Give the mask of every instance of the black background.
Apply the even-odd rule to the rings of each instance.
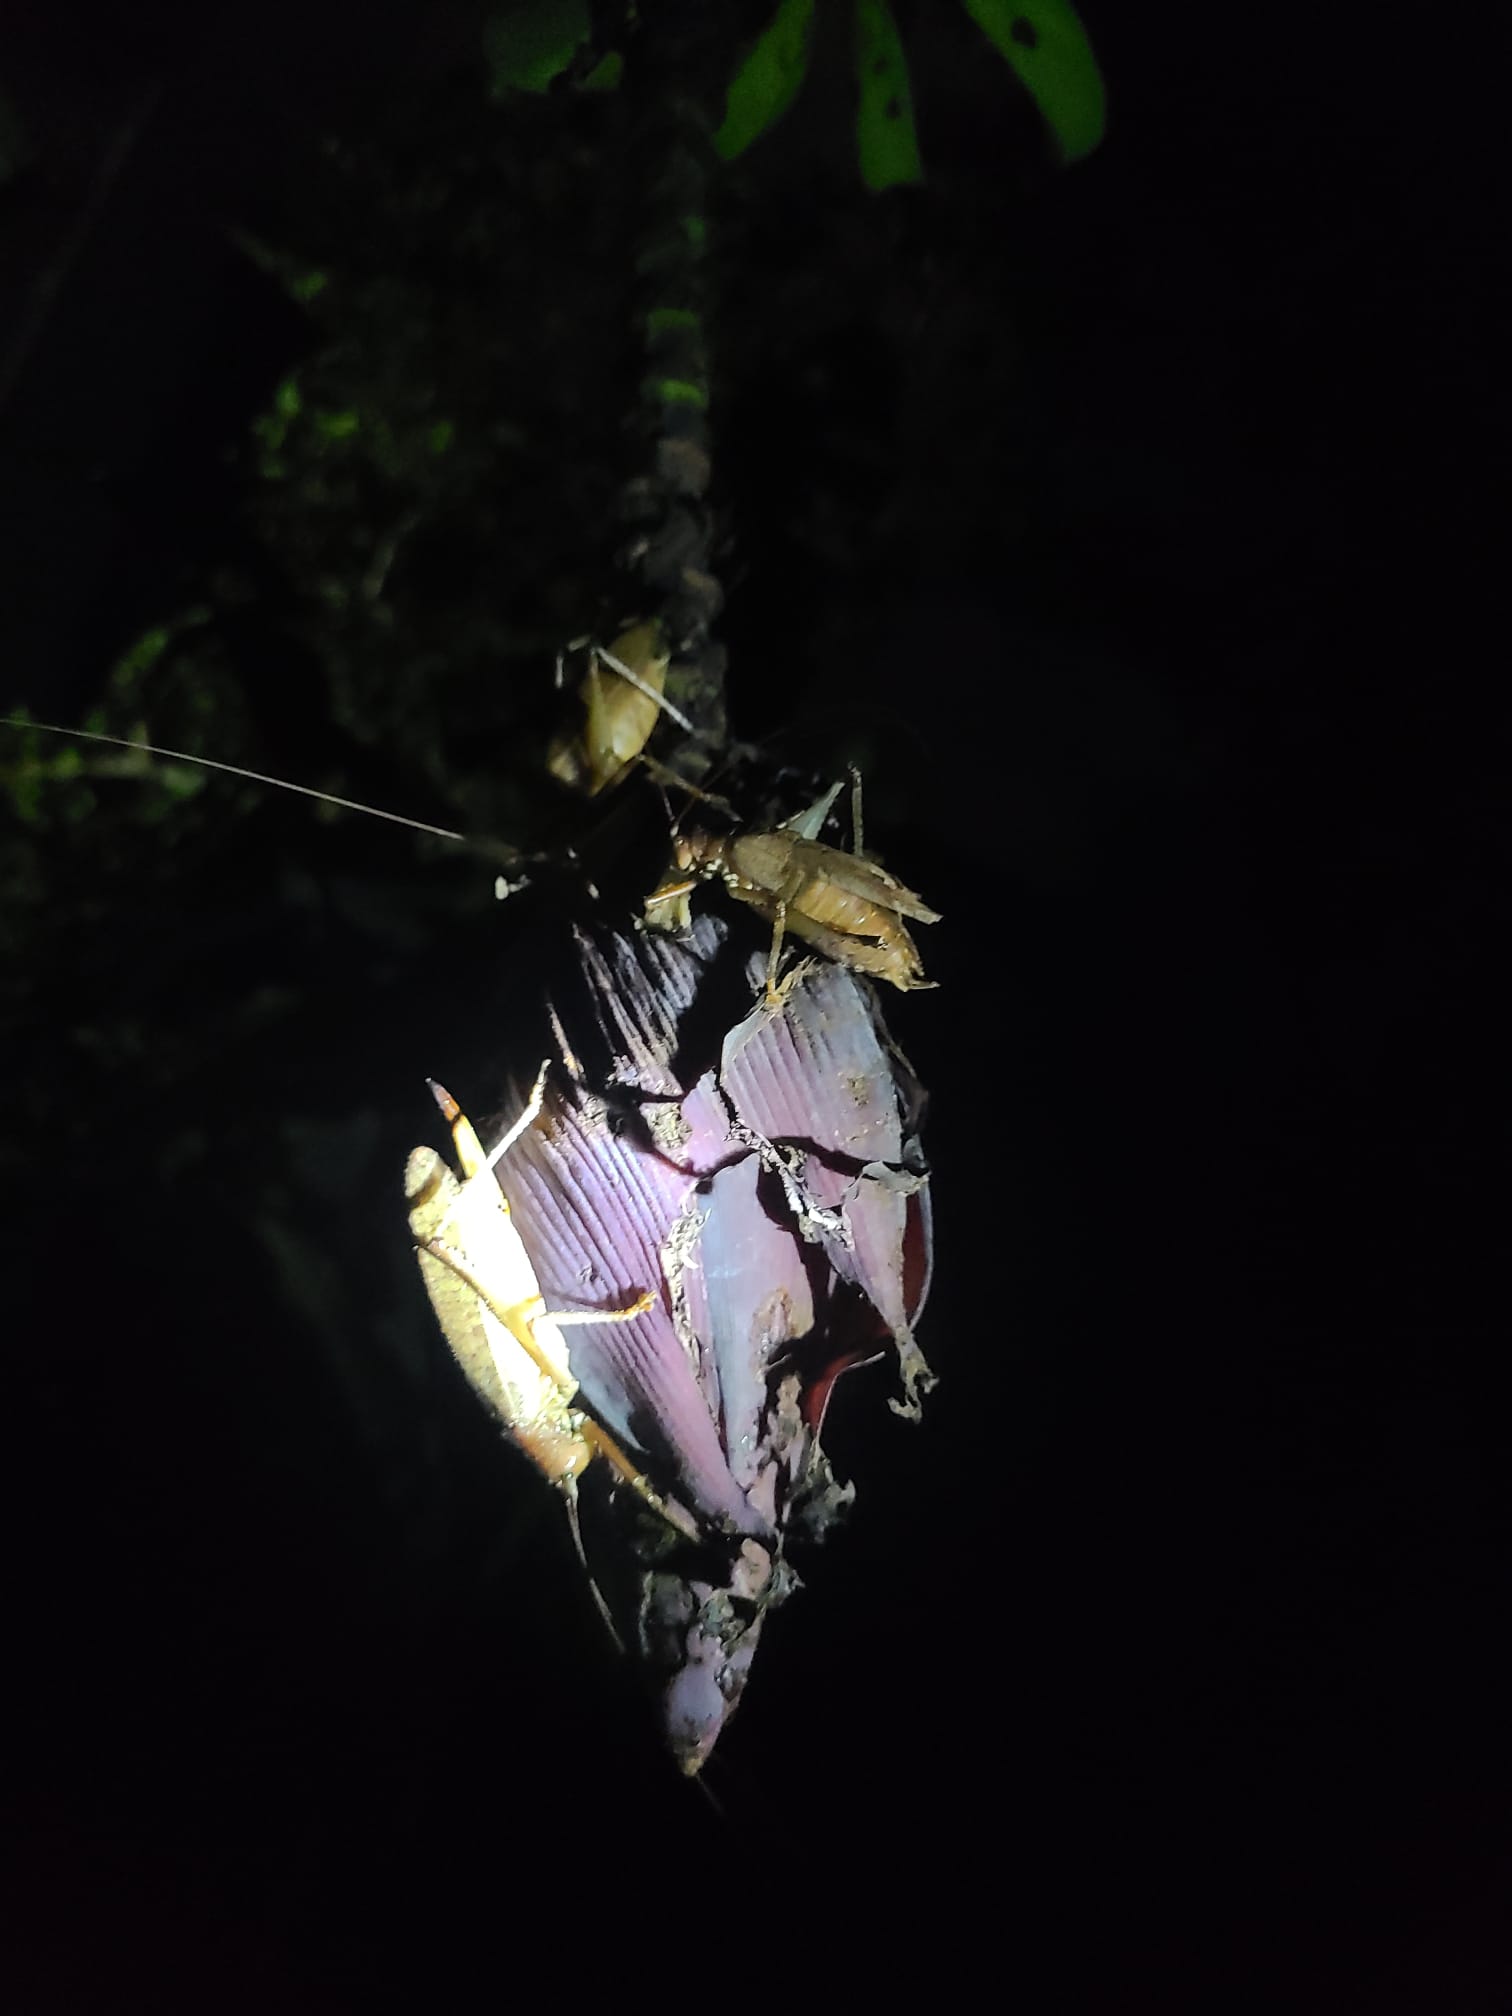
[[[662,1762],[629,1680],[605,1655],[558,1523],[509,1467],[433,1341],[390,1196],[437,1052],[497,1047],[483,969],[518,984],[506,947],[426,947],[356,1027],[320,896],[293,937],[269,898],[264,942],[126,931],[111,957],[154,961],[142,1013],[169,994],[208,1027],[179,1093],[212,1143],[301,1135],[317,1254],[272,1264],[230,1147],[192,1184],[144,1180],[131,1094],[39,1142],[12,1223],[10,1622],[16,1807],[12,2008],[466,2006],[474,1995],[817,1997],[876,1982],[1086,2010],[1215,2006],[1487,2012],[1508,2007],[1507,1396],[1496,968],[1506,920],[1503,303],[1495,46],[1448,48],[1439,24],[1363,30],[1087,9],[1113,104],[1106,146],[1072,173],[1008,179],[985,90],[920,129],[949,202],[909,240],[936,277],[916,352],[829,320],[823,355],[780,344],[766,378],[746,356],[716,438],[745,566],[727,623],[737,721],[859,709],[888,722],[874,802],[890,861],[946,913],[926,952],[942,991],[899,1003],[893,1023],[932,1091],[938,1280],[923,1339],[943,1382],[917,1432],[860,1384],[834,1425],[860,1510],[771,1635],[701,1797]],[[21,11],[3,76],[35,135],[44,194],[11,203],[3,451],[5,687],[44,715],[82,706],[112,655],[191,591],[237,508],[225,454],[307,338],[222,231],[327,124],[382,121],[389,95],[468,58],[467,18],[333,7]],[[780,217],[740,295],[848,284],[815,247],[867,214],[817,206],[804,242],[801,159],[765,185]],[[217,1061],[213,1004],[272,964],[307,1004],[298,1030]],[[369,885],[456,882],[363,832]],[[793,500],[812,471],[845,520],[828,549]],[[326,1110],[336,1075],[379,1085],[366,1121]],[[371,1300],[405,1340],[363,1381]],[[36,289],[99,187],[98,206],[42,309]]]

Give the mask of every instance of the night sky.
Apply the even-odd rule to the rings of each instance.
[[[702,1792],[676,1778],[580,1584],[563,1523],[455,1378],[413,1274],[397,1190],[405,1152],[432,1124],[422,1078],[467,1072],[505,1104],[511,1003],[533,985],[528,938],[484,896],[492,871],[290,802],[202,794],[171,866],[115,790],[96,828],[5,842],[29,922],[7,927],[6,1059],[26,1121],[8,1142],[11,1832],[4,2000],[16,2010],[457,2008],[528,1993],[633,2003],[925,1992],[1041,2009],[1498,2012],[1512,2006],[1504,1131],[1494,973],[1508,918],[1503,337],[1507,286],[1496,49],[1405,33],[1113,8],[1082,10],[1110,88],[1110,135],[1088,162],[1053,171],[1026,110],[956,25],[904,8],[929,188],[876,202],[854,179],[840,63],[729,182],[713,428],[735,727],[864,756],[871,835],[946,920],[920,934],[938,989],[887,1006],[931,1098],[937,1273],[921,1339],[942,1380],[918,1429],[891,1417],[881,1375],[842,1387],[827,1441],[859,1505],[779,1617]],[[0,81],[26,142],[0,197],[0,703],[76,720],[140,632],[235,578],[232,664],[269,767],[435,816],[398,736],[353,737],[334,717],[311,644],[288,647],[291,561],[259,547],[245,442],[319,335],[236,243],[331,231],[322,135],[442,148],[479,39],[467,6],[94,7],[58,0],[6,10]],[[612,477],[619,258],[606,183],[538,257],[522,231],[503,279],[524,323],[564,302],[582,411],[516,403],[539,498],[500,507],[516,571],[602,562],[613,528],[582,519],[597,439]],[[488,580],[430,550],[406,591],[441,655]],[[556,605],[509,602],[504,652]]]

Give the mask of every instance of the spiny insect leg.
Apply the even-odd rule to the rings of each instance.
[[[781,1006],[781,996],[777,984],[778,964],[787,924],[787,903],[779,898],[773,903],[773,933],[767,962],[766,997],[768,1007],[775,1012]]]

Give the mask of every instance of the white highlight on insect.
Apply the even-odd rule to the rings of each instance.
[[[546,1477],[574,1501],[577,1479],[597,1455],[655,1511],[689,1539],[699,1539],[698,1525],[682,1507],[658,1494],[614,1437],[575,1402],[579,1390],[562,1330],[573,1325],[630,1321],[652,1307],[656,1296],[648,1288],[623,1308],[548,1311],[530,1257],[514,1222],[496,1168],[541,1112],[548,1065],[544,1063],[527,1106],[495,1147],[486,1154],[471,1123],[446,1089],[432,1082],[432,1092],[451,1127],[458,1168],[454,1171],[429,1146],[413,1149],[404,1172],[410,1227],[426,1289],[448,1345],[479,1397]]]

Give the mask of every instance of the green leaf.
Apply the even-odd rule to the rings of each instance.
[[[855,55],[858,84],[857,137],[860,172],[866,187],[875,193],[897,185],[921,183],[923,177],[913,113],[908,66],[900,35],[886,0],[855,0]]]
[[[212,620],[212,610],[202,603],[188,606],[166,623],[149,628],[116,660],[111,673],[112,685],[119,694],[134,694],[140,690],[143,677],[164,655],[170,646],[187,633],[205,626]],[[97,710],[83,724],[99,734],[116,732],[102,710]]]
[[[119,659],[119,669],[124,677],[133,678],[146,670],[160,658],[170,642],[171,633],[167,627],[159,626],[148,630]]]
[[[1105,130],[1105,87],[1091,44],[1069,0],[962,0],[967,12],[1026,87],[1052,132],[1067,164],[1085,157],[1099,145]]]
[[[602,57],[581,81],[578,88],[583,92],[596,93],[607,93],[618,89],[623,77],[624,59],[620,51],[611,50]]]
[[[655,337],[674,331],[696,331],[700,326],[701,319],[697,312],[686,308],[668,307],[655,307],[647,312],[645,320],[648,335]]]
[[[645,379],[641,384],[642,397],[656,403],[667,405],[692,405],[704,410],[708,405],[708,393],[705,387],[691,381],[665,377]]]
[[[580,45],[588,39],[591,29],[587,0],[532,0],[532,4],[522,5],[499,6],[487,17],[483,32],[484,55],[489,68],[493,94],[497,99],[512,90],[543,94],[572,61]]]
[[[742,153],[789,109],[807,72],[814,7],[813,0],[782,0],[773,19],[749,51],[728,87],[724,120],[714,138],[715,149],[726,162]]]

